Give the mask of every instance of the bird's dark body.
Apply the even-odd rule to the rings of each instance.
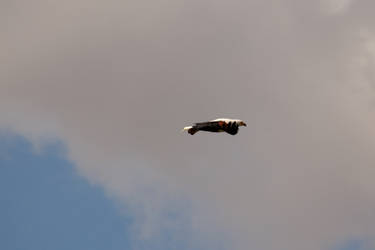
[[[196,123],[194,124],[193,129],[195,131],[199,131],[199,130],[203,131],[214,132],[226,132],[232,135],[233,135],[237,134],[239,126],[234,122],[224,123],[226,122],[218,121],[210,121],[212,122],[208,122]]]

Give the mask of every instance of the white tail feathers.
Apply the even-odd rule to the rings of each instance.
[[[187,126],[189,127],[184,127],[182,131],[187,131],[189,134],[194,135],[197,131],[198,133],[198,129],[196,127],[192,126]]]
[[[182,132],[187,131],[193,127],[191,126],[186,126],[188,127],[184,127],[181,131]]]

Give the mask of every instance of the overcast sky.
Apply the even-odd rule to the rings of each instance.
[[[368,0],[272,0],[231,1],[217,0],[90,1],[86,0],[46,1],[14,0],[0,3],[0,128],[25,136],[33,142],[37,152],[58,139],[67,147],[67,159],[74,163],[80,175],[103,188],[109,197],[129,208],[137,222],[132,235],[139,240],[156,240],[161,229],[179,227],[185,220],[169,214],[191,213],[192,241],[226,242],[228,249],[293,250],[333,249],[352,240],[362,241],[364,249],[374,249],[375,227],[375,154],[375,98],[375,2]],[[192,136],[180,132],[181,128],[194,122],[214,119],[219,117],[242,118],[248,125],[236,135],[198,133]]]

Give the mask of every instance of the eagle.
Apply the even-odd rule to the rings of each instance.
[[[237,134],[240,126],[247,126],[245,122],[241,120],[237,119],[221,118],[218,119],[217,119],[205,122],[194,123],[194,124],[195,125],[191,126],[184,127],[182,131],[186,131],[190,134],[193,135],[199,131],[218,132],[225,132],[229,134],[233,135]]]

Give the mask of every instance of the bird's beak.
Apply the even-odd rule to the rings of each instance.
[[[244,122],[242,122],[241,125],[246,126],[248,125]]]

